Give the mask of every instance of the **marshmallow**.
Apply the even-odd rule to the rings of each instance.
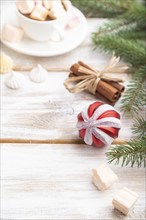
[[[43,4],[42,0],[34,0],[35,4],[41,4],[42,5]]]
[[[43,5],[46,9],[50,10],[52,7],[52,1],[44,0],[43,1]]]
[[[67,5],[68,0],[61,0],[63,6],[66,11],[68,10],[68,3]]]
[[[52,1],[54,0],[43,0],[42,3],[46,9],[50,10],[51,9],[55,8],[59,9],[63,7],[62,2],[59,0],[55,1],[57,0]]]
[[[30,16],[30,18],[37,20],[44,21],[46,20],[48,14],[48,10],[43,6],[40,4],[36,4],[36,5]]]
[[[34,1],[32,0],[20,0],[16,2],[16,6],[19,11],[23,14],[30,14],[32,11],[35,5]]]
[[[118,178],[116,174],[105,164],[100,165],[97,169],[94,169],[92,170],[93,174],[92,180],[94,185],[100,190],[105,190],[109,188],[114,182],[118,180]]]
[[[75,27],[79,25],[80,21],[80,20],[77,16],[73,16],[73,18],[72,16],[70,20],[69,18],[68,24],[67,22],[66,28],[69,28],[70,29]]]
[[[65,15],[66,12],[64,8],[63,9],[63,5],[62,7],[58,8],[60,7],[55,7],[51,9],[51,11],[54,16],[54,17],[58,18],[64,15]]]
[[[51,2],[52,8],[59,8],[63,7],[61,0],[56,0],[58,1],[53,1]]]
[[[22,37],[24,32],[23,33],[23,29],[10,24],[6,24],[3,29],[2,32],[2,36],[3,40],[5,40],[11,42],[18,42],[20,41]]]
[[[112,201],[113,206],[114,204],[114,208],[115,208],[121,212],[125,215],[127,215],[129,212],[133,207],[138,197],[138,195],[134,192],[130,190],[127,188],[123,188],[122,190],[118,191],[118,192],[115,196]]]
[[[49,10],[48,13],[48,18],[52,20],[57,19],[57,18],[52,11]]]

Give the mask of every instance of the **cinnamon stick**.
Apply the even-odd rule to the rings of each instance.
[[[125,88],[125,86],[119,83],[115,82],[108,82],[109,84],[121,92],[121,93],[124,92]]]
[[[121,94],[118,90],[110,85],[106,82],[105,82],[102,80],[101,79],[98,83],[96,91],[109,100],[109,101],[114,102],[115,102],[120,98]]]
[[[105,92],[103,92],[102,91],[106,89],[106,92],[108,88],[109,89],[109,85],[107,89],[107,87],[108,86],[104,84],[104,85],[102,84],[104,83],[100,82],[100,85],[99,86],[103,88],[102,89],[100,92],[100,88],[98,91],[98,86],[97,87],[97,92],[95,94],[96,97],[102,100],[111,105],[114,105],[116,101],[120,98],[120,94],[119,91],[117,96],[116,94],[116,98],[114,97],[115,95],[116,92],[117,94],[117,90],[116,90],[113,88],[111,97],[113,97],[115,98],[108,99],[106,94],[105,96]],[[76,74],[71,72],[69,75],[69,77],[73,77],[77,75]],[[109,90],[108,90],[107,94],[109,95]],[[101,81],[102,81],[103,80],[99,80]],[[104,93],[104,95],[102,94]],[[104,89],[103,87],[104,86]]]
[[[97,91],[95,94],[96,97],[104,102],[113,106],[115,105],[115,102],[112,102],[107,99],[99,93]]]
[[[79,61],[78,63],[82,66],[96,73],[97,73],[97,71],[88,65],[83,62],[84,61]]]
[[[70,70],[74,73],[78,75],[79,73],[81,76],[81,73],[85,75],[86,74],[92,74],[95,72],[93,70],[89,69],[88,68],[83,66],[78,63],[75,63],[75,64],[71,66]]]
[[[125,88],[124,86],[119,83],[120,82],[119,80],[121,79],[117,79],[118,82],[114,81],[110,80],[109,78],[105,78],[105,80],[104,77],[98,81],[96,90],[95,95],[99,98],[110,104],[114,105],[117,100],[121,97],[121,92],[123,92]],[[81,76],[86,75],[92,76],[93,74],[93,78],[96,74],[94,73],[98,73],[97,71],[88,65],[81,61],[79,61],[79,62],[72,65],[70,69],[71,70],[71,74],[70,72],[69,77]]]
[[[109,104],[113,104],[111,105],[115,104],[115,102],[119,99],[121,95],[120,91],[119,91],[115,88],[113,87],[108,83],[102,80],[101,79],[98,83],[96,92],[95,94],[97,98],[101,99],[107,103]],[[78,76],[82,74],[74,73],[71,72],[69,75],[69,77],[73,77],[78,75]]]

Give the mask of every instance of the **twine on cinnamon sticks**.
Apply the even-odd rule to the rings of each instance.
[[[78,93],[82,91],[86,90],[95,95],[99,98],[110,103],[114,103],[121,97],[121,93],[124,91],[125,87],[121,84],[119,83],[123,83],[123,80],[119,78],[114,78],[106,74],[109,73],[124,73],[128,68],[129,67],[125,64],[119,64],[120,58],[121,57],[117,57],[113,54],[110,61],[109,62],[102,71],[98,71],[81,61],[72,65],[70,69],[71,73],[70,72],[69,77],[64,83],[65,87],[72,93]]]

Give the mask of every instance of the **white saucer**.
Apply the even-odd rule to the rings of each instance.
[[[6,41],[2,39],[1,40],[5,45],[13,50],[24,54],[33,56],[46,57],[60,55],[68,52],[72,50],[81,44],[85,37],[87,32],[87,22],[85,17],[84,16],[77,8],[73,7],[73,13],[78,17],[79,21],[77,25],[73,28],[67,29],[65,31],[65,38],[63,41],[59,42],[40,42],[34,41],[25,36],[25,34],[20,43],[11,43]],[[14,6],[13,4],[8,7],[2,16],[2,23],[1,28],[5,23],[9,23],[14,25],[19,26],[15,12]]]

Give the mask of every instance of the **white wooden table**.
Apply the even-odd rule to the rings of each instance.
[[[119,177],[119,181],[110,189],[104,192],[98,191],[93,185],[91,181],[91,169],[108,160],[105,155],[107,148],[100,149],[81,144],[76,127],[76,119],[77,115],[84,107],[97,100],[94,96],[86,93],[76,94],[78,95],[71,94],[64,88],[63,83],[67,76],[70,65],[81,59],[99,69],[106,64],[110,57],[102,53],[98,50],[94,51],[91,43],[90,34],[100,25],[106,20],[102,19],[88,19],[88,33],[83,43],[76,49],[71,52],[64,55],[51,58],[38,58],[21,55],[1,45],[1,49],[13,58],[15,65],[27,67],[32,67],[39,63],[49,69],[47,82],[43,84],[34,84],[29,79],[29,72],[19,72],[25,76],[24,87],[18,91],[14,91],[5,87],[4,82],[6,75],[1,76],[1,160],[1,219],[14,220],[27,219],[42,220],[46,219],[51,220],[81,220],[85,219],[108,220],[129,220],[144,219],[144,209],[145,205],[144,196],[145,186],[144,177],[144,169],[127,167],[122,168],[113,164],[110,165],[113,170]],[[111,203],[113,195],[123,187],[127,187],[133,190],[139,194],[139,198],[132,212],[126,217],[114,210]],[[130,128],[132,123],[130,119],[122,115],[122,127],[119,138],[126,140],[132,137]],[[129,82],[130,76],[126,74],[119,75],[125,80],[125,85]],[[119,111],[120,107],[120,101],[115,106]]]

